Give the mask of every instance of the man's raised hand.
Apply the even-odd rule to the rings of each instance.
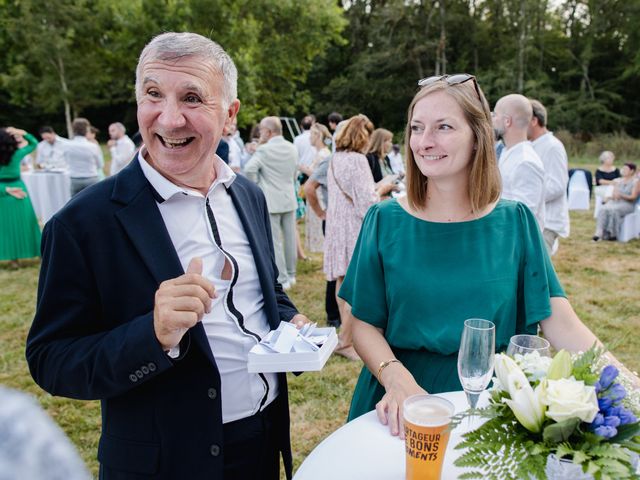
[[[155,294],[154,319],[154,328],[156,336],[165,351],[178,345],[186,331],[200,321],[204,315],[210,311],[212,299],[216,297],[215,289],[211,282],[202,276],[203,263],[201,258],[195,256],[190,262],[184,275],[162,282]]]

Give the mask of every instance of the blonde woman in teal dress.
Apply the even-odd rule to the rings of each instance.
[[[36,138],[22,130],[11,127],[0,128],[0,261],[10,260],[15,267],[18,259],[36,257],[40,256],[40,249],[41,231],[25,186],[20,177],[20,166],[23,158],[36,149],[38,142]],[[19,148],[16,138],[22,136],[27,142],[26,146]]]
[[[528,208],[519,202],[500,200],[501,184],[494,151],[491,115],[486,101],[473,75],[461,74],[424,79],[409,108],[405,137],[407,144],[407,196],[373,205],[365,217],[356,247],[339,294],[352,307],[354,347],[365,363],[353,396],[349,418],[353,419],[375,408],[381,423],[389,425],[391,434],[403,436],[400,405],[408,395],[425,392],[433,393],[461,390],[457,372],[457,356],[464,320],[473,317],[489,319],[496,324],[496,351],[505,351],[511,336],[517,333],[536,333],[538,325],[554,347],[573,351],[589,349],[598,339],[577,317],[567,299],[549,258],[534,216]]]

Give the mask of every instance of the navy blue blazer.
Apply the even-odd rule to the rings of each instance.
[[[219,372],[201,322],[189,330],[181,342],[181,355],[176,361],[168,358],[155,336],[153,325],[154,295],[160,283],[184,273],[156,203],[153,190],[143,173],[136,158],[121,173],[79,193],[44,226],[42,246],[42,259],[36,313],[27,341],[26,356],[32,376],[43,389],[52,394],[78,399],[101,399],[102,429],[98,452],[101,479],[223,479],[224,453]],[[260,188],[239,175],[228,190],[246,232],[254,257],[264,297],[264,307],[270,326],[275,329],[280,321],[288,321],[298,312],[278,283],[267,206]],[[291,451],[289,441],[289,417],[287,405],[286,424],[281,444],[286,469],[291,471]],[[286,377],[280,374],[280,395],[287,396]]]

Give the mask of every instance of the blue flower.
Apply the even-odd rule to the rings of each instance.
[[[594,430],[598,427],[604,424],[604,418],[603,414],[599,413],[598,413],[591,424],[591,428]]]
[[[617,416],[606,416],[604,419],[604,425],[610,427],[614,427],[614,428],[619,426],[621,422],[621,419]]]
[[[618,376],[618,372],[617,368],[612,365],[608,365],[602,370],[600,378],[598,382],[599,386],[600,386],[601,390],[606,390],[612,383],[614,379]]]
[[[623,399],[626,395],[626,391],[624,387],[619,383],[614,384],[607,390],[606,395],[615,403]]]
[[[617,429],[614,427],[607,426],[603,425],[603,426],[598,427],[594,430],[595,434],[600,436],[606,439],[608,439],[612,438],[617,435]]]
[[[613,406],[613,402],[611,398],[607,397],[601,397],[603,398],[598,398],[598,403],[600,412],[601,411],[608,412],[609,409]]]
[[[632,424],[637,422],[639,420],[635,416],[632,411],[623,406],[618,406],[620,407],[615,407],[620,410],[615,414],[620,418],[620,425]]]

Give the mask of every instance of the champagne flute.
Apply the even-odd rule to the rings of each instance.
[[[530,335],[522,334],[520,335],[515,335],[511,337],[507,351],[507,355],[513,358],[517,354],[523,355],[537,351],[541,357],[551,357],[550,348],[550,343],[545,339],[536,335]]]
[[[464,390],[470,407],[475,410],[480,394],[485,390],[492,378],[495,356],[495,326],[493,322],[482,319],[473,318],[465,320],[458,357],[458,373],[461,384]]]

